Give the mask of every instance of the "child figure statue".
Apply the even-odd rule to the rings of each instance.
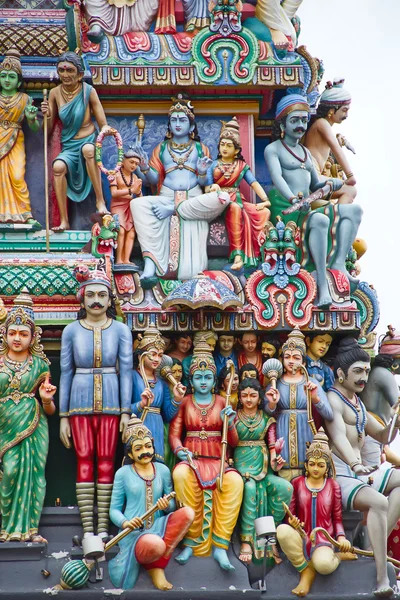
[[[141,565],[147,570],[155,587],[165,591],[174,587],[166,580],[164,571],[176,546],[186,533],[194,518],[194,511],[186,506],[175,511],[175,501],[169,502],[166,496],[173,490],[170,471],[165,465],[153,462],[155,454],[151,432],[140,419],[133,417],[127,425],[126,454],[130,462],[118,470],[115,476],[110,511],[110,516],[115,525],[123,529],[130,527],[133,531],[119,542],[120,553],[109,564],[110,579],[117,588],[132,589],[136,583]],[[143,522],[140,517],[150,509],[156,503],[159,510]]]
[[[237,418],[235,425],[239,440],[238,444],[234,451],[234,466],[242,475],[244,482],[244,489],[243,500],[240,517],[240,532],[241,546],[239,559],[246,563],[250,562],[254,558],[259,559],[263,557],[263,550],[257,549],[254,522],[258,517],[269,515],[273,516],[276,524],[280,523],[284,516],[284,508],[282,502],[289,503],[292,496],[293,489],[291,483],[275,475],[273,471],[280,471],[285,461],[276,450],[277,444],[275,419],[267,416],[260,407],[262,400],[262,391],[261,384],[255,379],[244,379],[239,387],[239,398]],[[276,563],[281,562],[276,546],[273,546],[273,557]],[[278,450],[282,444],[278,443]]]
[[[118,235],[115,265],[129,265],[132,269],[138,269],[135,264],[130,262],[130,258],[135,240],[135,230],[130,208],[130,203],[132,199],[142,195],[142,180],[134,173],[139,165],[142,156],[131,147],[124,155],[122,166],[115,179],[110,183],[111,195],[112,197],[110,210],[113,215],[118,214],[120,228]]]
[[[292,479],[293,495],[290,505],[289,518],[289,524],[281,524],[277,529],[277,538],[282,549],[291,563],[300,573],[300,582],[291,592],[296,595],[302,597],[309,593],[317,573],[324,575],[330,574],[338,568],[341,559],[354,559],[355,555],[350,553],[351,543],[346,539],[342,522],[342,510],[340,485],[331,477],[331,454],[328,443],[328,439],[322,430],[316,434],[306,453],[306,459],[305,463],[306,475]],[[310,534],[315,527],[323,527],[331,536],[336,538],[340,546],[340,553],[335,553],[334,549],[320,531],[316,533],[315,547],[311,543]]]

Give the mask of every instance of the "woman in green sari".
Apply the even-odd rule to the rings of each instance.
[[[31,298],[23,293],[14,300],[14,306],[10,311],[4,325],[0,327],[0,454],[3,470],[0,491],[2,526],[0,536],[0,542],[13,541],[23,541],[42,542],[46,540],[37,533],[46,490],[45,469],[49,438],[46,414],[51,416],[55,411],[53,396],[57,388],[50,383],[49,362],[44,354],[40,341],[41,329],[35,326]],[[38,390],[42,405],[35,396]]]
[[[276,525],[282,521],[285,513],[282,502],[290,503],[293,489],[290,483],[274,474],[273,470],[278,472],[285,462],[279,453],[282,448],[282,442],[276,439],[276,424],[275,419],[267,416],[260,408],[262,397],[262,389],[258,380],[245,378],[239,386],[239,398],[237,418],[235,425],[240,440],[234,452],[234,466],[241,474],[244,480],[244,488],[243,501],[240,516],[240,532],[241,546],[239,559],[248,564],[253,558],[260,559],[263,555],[263,549],[257,549],[254,520],[259,517],[273,515]],[[273,547],[273,557],[276,563],[281,562],[276,547]]]

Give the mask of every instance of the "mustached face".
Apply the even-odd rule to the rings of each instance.
[[[136,440],[134,441],[128,454],[134,463],[145,465],[151,462],[154,456],[154,448],[153,443],[150,437],[144,437],[146,438]]]
[[[307,111],[300,110],[294,111],[287,116],[285,125],[283,126],[284,134],[292,138],[300,140],[306,131],[308,126],[308,122],[309,116]]]
[[[338,369],[338,377],[343,379],[343,383],[340,384],[350,393],[353,394],[357,394],[361,393],[364,389],[367,383],[370,371],[370,363],[362,361],[357,361],[350,366],[346,376],[342,370],[343,369]]]
[[[108,288],[102,284],[89,284],[85,287],[83,303],[88,315],[89,315],[93,318],[102,319],[111,303]]]

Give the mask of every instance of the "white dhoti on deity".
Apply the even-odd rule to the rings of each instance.
[[[152,22],[157,15],[159,0],[84,0],[84,5],[88,18],[89,26],[98,25],[107,35],[117,36],[134,31],[148,31]]]
[[[277,30],[290,37],[295,45],[296,41],[296,33],[293,25],[291,21],[296,14],[297,11],[303,0],[280,0],[258,0],[256,5],[255,16],[270,29]]]
[[[208,262],[207,252],[208,224],[222,213],[226,207],[218,198],[218,194],[214,192],[203,194],[199,185],[186,192],[187,197],[176,206],[176,212],[179,218],[180,229],[179,244],[179,258],[178,279],[190,279],[207,268]],[[151,259],[156,266],[156,275],[163,276],[167,272],[170,253],[170,235],[171,217],[159,220],[151,208],[156,205],[170,205],[177,192],[162,185],[159,196],[150,196],[140,197],[132,200],[130,205],[135,228],[143,257]]]

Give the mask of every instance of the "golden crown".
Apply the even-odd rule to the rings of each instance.
[[[141,351],[145,351],[153,348],[159,351],[164,351],[165,347],[165,342],[158,329],[154,325],[150,325],[150,327],[141,334],[138,335],[138,344],[136,349]]]
[[[177,97],[172,98],[173,103],[169,111],[169,116],[176,112],[184,112],[187,116],[193,120],[195,119],[194,108],[190,100],[183,98],[182,94],[178,94]]]
[[[15,48],[11,48],[6,51],[4,60],[0,65],[0,71],[5,70],[14,71],[20,75],[22,75],[22,68],[20,60],[20,55],[19,51]]]
[[[299,350],[304,357],[306,354],[306,350],[305,337],[301,331],[297,327],[289,333],[286,342],[282,346],[282,354],[287,350],[292,351]]]
[[[190,375],[193,375],[195,371],[201,370],[202,371],[211,370],[215,376],[216,374],[216,366],[212,354],[210,347],[205,341],[199,341],[195,347],[194,350],[190,366]]]
[[[145,426],[141,419],[134,416],[129,419],[126,430],[126,435],[125,440],[127,444],[133,444],[137,440],[142,440],[147,437],[152,438],[152,434],[150,430]]]
[[[321,428],[314,436],[313,440],[309,446],[306,451],[306,462],[312,458],[316,460],[323,459],[329,464],[332,458],[327,436]]]

